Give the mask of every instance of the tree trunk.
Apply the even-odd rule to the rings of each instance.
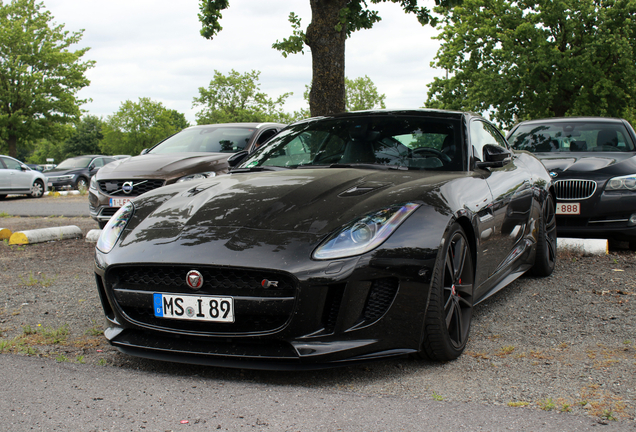
[[[312,83],[309,96],[310,112],[311,116],[317,116],[335,114],[345,111],[345,51],[346,29],[344,24],[339,32],[336,28],[339,24],[339,12],[350,0],[310,0],[312,12],[312,21],[306,31],[306,43],[311,48],[312,58]]]
[[[17,158],[17,137],[14,135],[9,135],[8,140],[7,138],[8,150],[8,156],[15,158]]]

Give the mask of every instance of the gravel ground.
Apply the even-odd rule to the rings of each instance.
[[[384,395],[513,406],[523,409],[540,409],[596,417],[600,423],[617,421],[630,430],[636,430],[636,336],[634,332],[636,299],[636,254],[617,248],[605,256],[587,257],[571,252],[560,252],[556,270],[551,277],[543,279],[523,277],[476,308],[469,342],[465,354],[456,361],[440,364],[404,358],[337,369],[309,372],[283,373],[211,368],[171,364],[128,357],[109,346],[101,334],[103,321],[92,270],[93,244],[80,240],[67,240],[24,246],[0,245],[0,352],[40,356],[62,361],[183,374],[194,374],[213,379],[325,388],[365,395]],[[0,217],[0,227],[14,230],[76,224],[85,233],[98,226],[91,218],[24,218]]]

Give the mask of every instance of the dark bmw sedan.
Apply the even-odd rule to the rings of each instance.
[[[613,239],[630,242],[630,248],[636,251],[636,139],[636,135],[631,125],[625,119],[590,117],[573,117],[536,120],[522,122],[513,128],[508,137],[514,149],[528,151],[536,155],[545,165],[554,181],[557,198],[557,224],[559,237],[572,237]]]
[[[226,175],[183,182],[152,190],[124,204],[106,225],[97,243],[95,258],[96,283],[107,321],[106,339],[126,354],[172,361],[251,368],[311,368],[413,354],[440,362],[460,357],[468,341],[473,307],[528,271],[537,276],[549,276],[555,267],[556,249],[555,201],[550,177],[541,162],[528,152],[513,152],[500,132],[485,119],[468,113],[428,110],[358,112],[308,119],[288,126],[254,153],[237,153],[228,160],[234,168]]]

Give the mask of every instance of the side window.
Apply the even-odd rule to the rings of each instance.
[[[271,129],[264,131],[256,140],[256,141],[254,145],[254,149],[258,148],[259,147],[268,140],[275,135],[278,131],[277,129]]]
[[[470,135],[471,143],[477,156],[478,157],[483,160],[483,148],[485,144],[497,145],[506,148],[508,147],[505,141],[492,125],[479,120],[475,120],[471,122],[470,129]]]
[[[12,159],[4,158],[3,157],[3,161],[7,169],[17,170],[21,170],[21,164],[16,161]]]
[[[92,165],[96,168],[102,167],[104,165],[104,161],[103,158],[96,158],[92,161]]]
[[[4,163],[5,159],[0,157],[0,169],[7,169]]]

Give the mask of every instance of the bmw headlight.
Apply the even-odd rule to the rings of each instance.
[[[177,183],[194,180],[200,180],[216,176],[216,172],[202,172],[204,173],[199,173],[187,175],[180,178],[175,182]]]
[[[393,206],[367,215],[347,225],[326,239],[313,253],[313,258],[320,260],[340,258],[358,255],[369,251],[382,244],[409,215],[418,208],[420,204],[408,203],[406,204]]]
[[[118,240],[134,212],[134,206],[132,202],[128,202],[113,215],[104,228],[96,244],[97,249],[104,253],[110,252]]]
[[[631,174],[633,175],[629,175],[611,178],[607,183],[605,189],[610,191],[615,190],[623,190],[636,191],[636,174]]]

